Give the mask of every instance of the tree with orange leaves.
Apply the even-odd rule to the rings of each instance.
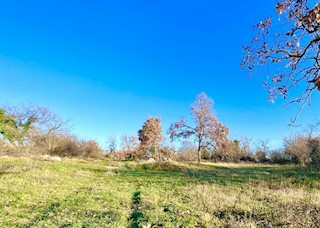
[[[161,119],[159,118],[148,118],[141,129],[138,132],[138,134],[140,142],[140,149],[142,149],[142,151],[149,151],[153,152],[153,155],[156,160],[160,160],[160,145],[163,140],[162,130]]]
[[[202,150],[210,148],[218,149],[228,142],[227,136],[228,138],[229,129],[221,124],[217,119],[213,112],[213,107],[214,103],[212,99],[208,97],[205,93],[202,93],[197,96],[195,103],[191,107],[191,111],[193,118],[194,125],[190,124],[186,120],[182,119],[180,121],[173,123],[170,127],[169,132],[171,140],[175,140],[180,138],[187,139],[193,136],[197,144],[198,163],[201,163],[201,154]]]

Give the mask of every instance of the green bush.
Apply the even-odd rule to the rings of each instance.
[[[315,138],[311,140],[310,140],[309,144],[310,150],[310,156],[311,160],[310,165],[314,166],[317,170],[320,170],[320,138]]]

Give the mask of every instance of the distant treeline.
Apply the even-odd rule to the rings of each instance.
[[[319,123],[314,123],[303,133],[283,140],[283,149],[270,150],[267,141],[260,141],[254,148],[247,138],[229,140],[229,129],[218,121],[213,112],[213,101],[204,93],[200,93],[191,109],[192,115],[191,122],[183,119],[172,124],[166,133],[171,140],[165,140],[161,118],[148,118],[136,135],[123,135],[119,140],[114,136],[107,138],[107,146],[104,150],[95,140],[81,140],[70,132],[69,122],[61,119],[47,108],[33,106],[29,107],[12,107],[4,106],[0,108],[0,156],[42,156],[46,155],[66,157],[105,158],[119,160],[131,160],[152,159],[156,161],[166,161],[170,160],[185,161],[193,161],[230,162],[237,163],[241,162],[286,164],[291,163],[320,168],[320,137],[316,134]],[[171,143],[178,140],[179,143]]]

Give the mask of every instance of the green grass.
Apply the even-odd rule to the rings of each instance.
[[[0,227],[317,227],[320,223],[320,173],[295,166],[257,165],[215,164],[173,163],[151,164],[140,164],[133,162],[123,162],[72,160],[66,159],[59,163],[17,158],[0,159]]]

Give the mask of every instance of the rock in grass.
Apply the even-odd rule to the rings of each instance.
[[[153,158],[150,158],[146,161],[149,163],[153,163],[157,161]]]
[[[0,159],[8,159],[10,157],[8,156],[0,156]]]
[[[57,156],[44,155],[43,158],[43,160],[47,161],[60,162],[62,161],[61,157]]]

